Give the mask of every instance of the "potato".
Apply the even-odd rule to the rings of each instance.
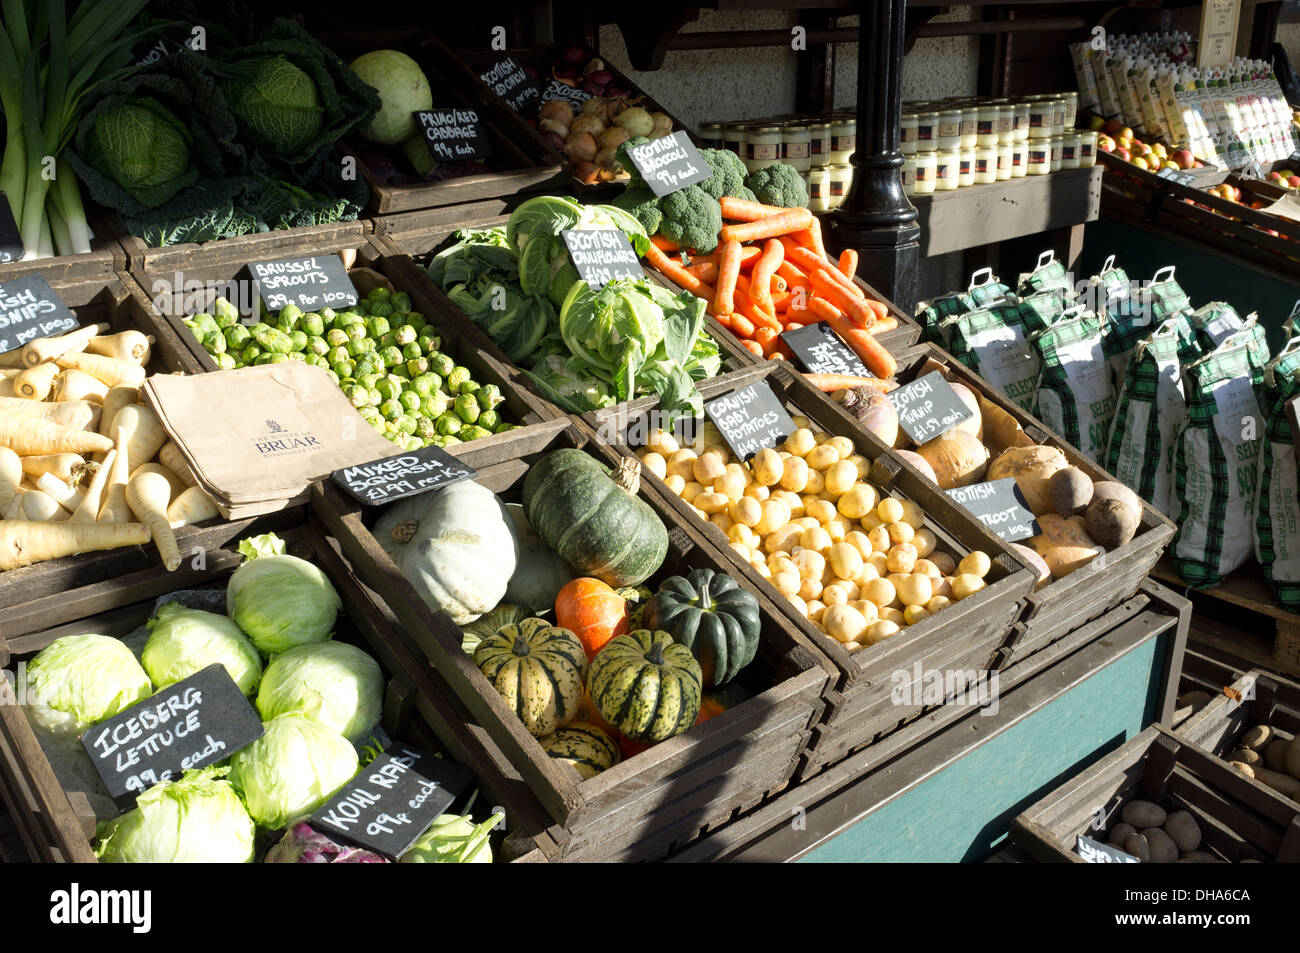
[[[1176,704],[1178,708],[1190,707],[1194,709],[1199,708],[1210,701],[1212,697],[1209,693],[1202,690],[1194,690],[1185,693],[1178,697]]]
[[[1107,843],[1121,848],[1129,836],[1138,833],[1132,825],[1122,821],[1113,826],[1107,838]]]
[[[1271,770],[1288,773],[1286,763],[1287,753],[1291,745],[1290,741],[1274,737],[1263,750],[1262,757],[1264,766]]]
[[[1290,744],[1285,757],[1285,769],[1287,773],[1296,778],[1300,778],[1300,734],[1297,735]]]
[[[1229,766],[1251,778],[1255,778],[1255,771],[1251,766],[1241,762],[1229,762]]]
[[[1182,810],[1169,813],[1163,826],[1165,831],[1177,846],[1178,850],[1185,852],[1196,851],[1201,842],[1202,834],[1200,827],[1193,815],[1189,811]]]
[[[778,453],[772,449],[764,448],[759,451],[750,462],[751,470],[755,479],[759,484],[770,487],[779,484],[784,473],[784,462]]]
[[[1253,775],[1256,779],[1284,796],[1293,800],[1300,800],[1300,780],[1288,774],[1272,771],[1259,766],[1252,766]]]
[[[1029,539],[1030,546],[1044,558],[1054,579],[1060,579],[1094,559],[1101,551],[1097,544],[1089,535],[1084,524],[1084,519],[1078,516],[1066,518],[1051,513],[1038,517],[1039,528],[1044,532]]]
[[[973,551],[961,559],[957,568],[959,574],[969,573],[982,578],[986,577],[991,568],[991,561],[987,554],[981,551]]]
[[[865,633],[865,638],[868,644],[875,644],[897,633],[901,628],[898,623],[882,619],[868,626]]]
[[[1258,750],[1268,742],[1272,736],[1272,730],[1266,723],[1249,727],[1238,739],[1238,746],[1249,749]]]
[[[934,472],[938,486],[944,490],[972,485],[984,479],[989,468],[989,452],[975,436],[959,429],[952,429],[922,445],[917,451],[926,461]]]
[[[1126,838],[1122,848],[1125,852],[1135,857],[1143,864],[1151,861],[1151,851],[1147,840],[1141,833],[1133,833]]]
[[[1179,859],[1179,849],[1175,842],[1166,831],[1159,827],[1152,827],[1141,830],[1141,836],[1146,839],[1150,853],[1150,863],[1173,863]]]
[[[1036,576],[1035,590],[1041,589],[1053,582],[1050,569],[1046,561],[1034,550],[1018,543],[1009,543],[1009,547],[1014,553],[1032,566]]]
[[[1237,748],[1228,755],[1227,760],[1244,763],[1254,767],[1262,764],[1262,757],[1259,752],[1246,748]]]
[[[1093,480],[1082,471],[1072,466],[1068,466],[1053,473],[1048,482],[1048,491],[1053,511],[1064,517],[1083,514],[1093,496]]]
[[[1128,543],[1136,533],[1141,523],[1142,509],[1138,496],[1128,486],[1112,481],[1100,481],[1094,485],[1092,499],[1085,512],[1085,525],[1090,536],[1107,549],[1115,549]]]
[[[1005,450],[989,465],[985,479],[991,482],[998,479],[1013,478],[1021,491],[1030,510],[1038,517],[1052,512],[1049,484],[1050,478],[1058,471],[1069,466],[1063,454],[1058,448],[1035,445]]]
[[[726,473],[726,465],[724,459],[718,452],[708,451],[699,456],[693,461],[692,470],[696,481],[703,485],[707,486],[712,484]]]
[[[934,483],[938,483],[938,478],[929,462],[921,455],[915,451],[903,450],[896,450],[897,456],[906,461],[918,470],[925,478]]]
[[[782,474],[779,479],[779,484],[783,490],[790,491],[794,493],[802,493],[807,485],[809,470],[807,463],[801,456],[793,455],[782,459]]]
[[[847,604],[829,605],[824,611],[821,622],[828,635],[843,643],[854,641],[865,632],[869,623],[862,613]]]
[[[902,520],[904,513],[903,501],[893,498],[885,498],[880,501],[876,508],[876,514],[884,525]]]
[[[1167,813],[1163,808],[1152,802],[1139,799],[1127,801],[1121,812],[1122,819],[1139,830],[1151,827],[1159,827],[1166,821]]]
[[[928,558],[937,566],[941,573],[946,576],[955,573],[956,562],[949,553],[932,551]]]

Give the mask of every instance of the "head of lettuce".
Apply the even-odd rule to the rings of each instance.
[[[311,562],[286,554],[285,543],[272,533],[242,540],[238,549],[246,558],[230,577],[226,593],[227,614],[249,638],[257,649],[265,655],[277,655],[297,646],[321,642],[330,638],[342,603],[339,595],[325,574]]]
[[[57,739],[74,743],[77,736],[91,726],[117,714],[149,697],[154,692],[150,679],[128,647],[117,639],[95,633],[60,637],[38,653],[27,665],[29,702],[28,713],[34,723]]]

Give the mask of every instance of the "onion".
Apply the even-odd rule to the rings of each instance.
[[[542,105],[539,111],[539,119],[550,120],[562,125],[567,129],[574,119],[573,105],[565,101],[556,99]]]
[[[584,76],[598,71],[604,71],[606,68],[604,61],[597,57],[591,59],[583,69]]]
[[[553,132],[544,132],[543,137],[547,143],[557,152],[563,152],[566,140],[566,136]]]
[[[620,126],[612,126],[601,133],[598,139],[599,145],[604,149],[614,149],[621,144],[630,138],[628,131]]]
[[[602,120],[593,115],[583,115],[574,120],[569,129],[570,134],[585,133],[595,136],[599,135],[605,130],[606,126]]]
[[[631,137],[643,136],[648,137],[654,130],[654,120],[646,110],[640,107],[631,107],[620,112],[615,121],[621,128],[627,129]]]
[[[585,184],[593,184],[598,181],[599,169],[593,162],[580,162],[575,165],[573,169],[573,175]]]
[[[581,112],[581,116],[594,116],[599,117],[603,123],[607,117],[607,111],[608,101],[600,97],[596,97],[585,102],[582,107]]]
[[[650,115],[654,123],[654,130],[650,137],[655,139],[672,132],[672,119],[664,113],[660,112],[655,112]]]
[[[583,72],[586,78],[590,81],[603,86],[613,82],[614,78],[612,73],[605,69],[598,69],[593,71],[589,68]]]
[[[575,163],[593,161],[598,151],[598,146],[594,137],[585,132],[573,132],[564,146],[562,151],[566,158]]]
[[[548,118],[543,118],[539,120],[538,129],[544,133],[552,133],[558,135],[562,140],[567,137],[570,131],[570,127],[558,121]]]

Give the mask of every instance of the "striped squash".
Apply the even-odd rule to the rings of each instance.
[[[620,762],[620,753],[618,747],[610,737],[594,725],[576,722],[542,739],[540,743],[550,757],[569,764],[585,779],[590,778]]]
[[[495,634],[483,639],[473,653],[475,664],[521,720],[528,731],[539,738],[549,735],[573,720],[582,698],[587,658],[581,642],[571,631],[553,626],[539,618],[528,618],[521,622],[502,626]]]
[[[659,742],[685,731],[694,723],[700,709],[702,684],[701,666],[688,647],[676,643],[669,633],[642,629],[611,639],[593,660],[588,687],[590,695],[605,719],[627,737],[642,741]]]

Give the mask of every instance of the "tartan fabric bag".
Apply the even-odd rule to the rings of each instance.
[[[1069,276],[1063,263],[1055,259],[1054,252],[1050,249],[1040,254],[1038,261],[1033,271],[1020,276],[1017,289],[1020,296],[1025,297],[1046,291],[1058,290],[1069,293],[1073,291],[1070,285]]]
[[[1266,370],[1266,385],[1270,399],[1260,456],[1260,473],[1255,530],[1255,552],[1270,585],[1280,602],[1290,611],[1300,611],[1300,488],[1293,436],[1286,404],[1300,396],[1300,338],[1293,338]]]
[[[1036,399],[1041,363],[1036,351],[1028,342],[1020,317],[1020,304],[1013,299],[950,319],[950,352],[962,363],[1013,402],[1032,414],[1036,414]]]
[[[1100,463],[1106,454],[1111,423],[1116,404],[1116,394],[1103,347],[1102,321],[1095,313],[1077,310],[1064,314],[1032,340],[1043,364],[1038,396],[1039,418],[1092,461]]]
[[[1256,314],[1248,315],[1242,327],[1228,337],[1235,343],[1244,343],[1247,349],[1249,362],[1252,370],[1252,378],[1256,386],[1257,395],[1263,404],[1267,403],[1264,387],[1265,373],[1271,361],[1271,356],[1268,345],[1266,331],[1258,322]]]
[[[1197,589],[1215,585],[1254,554],[1255,512],[1259,457],[1264,420],[1257,400],[1247,345],[1230,340],[1187,369],[1188,418],[1175,446],[1175,490],[1178,502],[1177,530],[1170,550],[1181,577]]]
[[[1153,328],[1150,311],[1150,296],[1144,293],[1134,295],[1130,279],[1124,270],[1114,265],[1114,256],[1109,256],[1100,274],[1091,278],[1091,292],[1098,315],[1103,317],[1103,345],[1117,392],[1122,387],[1129,359],[1139,343],[1150,334]]]
[[[1212,302],[1196,310],[1190,316],[1201,347],[1207,353],[1217,347],[1232,334],[1244,327],[1245,323],[1230,303],[1223,302]]]
[[[922,340],[940,343],[948,348],[948,341],[942,329],[944,322],[953,317],[969,312],[977,306],[967,292],[955,292],[940,296],[918,310],[917,318],[922,327]]]
[[[1066,293],[1060,288],[1028,295],[1020,300],[1019,320],[1028,336],[1032,336],[1045,330],[1063,314],[1072,305]]]
[[[974,307],[983,307],[1011,296],[1013,290],[993,275],[991,268],[984,268],[976,271],[972,274],[967,291]]]
[[[1138,345],[1129,362],[1110,430],[1104,468],[1162,513],[1170,515],[1172,494],[1174,445],[1176,436],[1187,418],[1176,329],[1164,326]]]
[[[1167,266],[1158,270],[1152,278],[1147,289],[1151,302],[1153,322],[1157,325],[1183,310],[1190,310],[1190,299],[1174,278],[1175,270],[1174,266]]]

